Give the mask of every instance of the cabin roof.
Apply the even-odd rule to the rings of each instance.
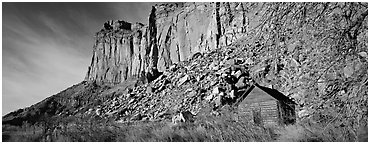
[[[252,102],[259,102],[272,100],[276,99],[275,100],[287,102],[288,101],[294,103],[295,103],[292,99],[286,96],[277,90],[261,86],[257,84],[254,84],[247,90],[237,102],[236,104],[239,104],[246,100],[248,100]],[[250,99],[246,99],[247,97],[252,98]]]

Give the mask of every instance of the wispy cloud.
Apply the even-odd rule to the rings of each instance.
[[[93,42],[93,34],[100,29],[103,22],[110,19],[124,19],[132,22],[137,21],[146,21],[151,6],[147,3],[45,3],[3,3],[3,20],[2,67],[3,71],[2,94],[2,113],[3,115],[11,111],[29,106],[47,97],[57,93],[72,85],[82,81],[86,73],[91,58]]]
[[[21,22],[8,26],[3,27],[10,33],[15,33],[12,35],[4,36],[3,41],[3,114],[15,109],[24,107],[37,102],[70,86],[81,81],[83,79],[88,63],[88,57],[82,57],[77,50],[80,48],[67,43],[68,41],[77,40],[76,37],[69,35],[64,28],[59,25],[55,24],[53,20],[43,16],[40,20],[48,27],[44,27],[52,30],[52,33],[45,35],[45,32],[38,31],[33,29]],[[82,40],[79,42],[87,42],[87,40]]]

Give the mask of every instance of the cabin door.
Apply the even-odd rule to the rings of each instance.
[[[262,120],[263,122],[261,114],[261,110],[259,107],[258,109],[254,109],[252,110],[253,116],[253,122],[258,125],[262,124]]]

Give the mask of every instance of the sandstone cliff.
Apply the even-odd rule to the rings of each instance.
[[[125,28],[119,24],[108,22],[103,30],[98,33],[97,39],[109,39],[99,45],[104,45],[108,50],[95,46],[93,61],[89,69],[86,80],[91,81],[114,83],[122,83],[130,77],[142,77],[148,75],[155,76],[158,71],[163,72],[174,63],[178,63],[183,66],[183,70],[175,75],[169,73],[163,75],[171,77],[160,86],[154,86],[154,89],[158,88],[158,99],[162,99],[164,95],[177,102],[168,102],[159,107],[164,109],[182,107],[176,110],[191,110],[196,113],[200,108],[195,104],[180,100],[186,96],[186,91],[194,90],[191,86],[196,85],[209,94],[213,86],[207,86],[211,81],[213,85],[227,68],[227,63],[238,63],[240,71],[248,76],[232,81],[232,85],[238,87],[244,85],[247,79],[251,79],[259,84],[279,90],[284,94],[295,99],[305,110],[310,111],[311,115],[330,115],[328,108],[338,113],[344,113],[335,107],[348,106],[348,113],[355,111],[362,113],[359,107],[368,107],[363,103],[368,96],[357,92],[368,92],[364,89],[367,85],[367,40],[367,4],[359,3],[172,3],[153,6],[149,19],[149,26],[143,26],[138,31],[127,25],[127,33],[122,32]],[[202,53],[207,51],[211,54],[204,53],[209,61],[194,62],[194,59],[182,64],[178,62],[187,60],[197,53]],[[143,97],[145,88],[157,82],[156,81],[137,87],[136,94],[141,98],[153,99],[153,95]],[[201,81],[203,71],[208,75],[216,74],[216,76],[207,78],[207,82],[195,83]],[[165,85],[169,83],[176,84],[172,90]],[[234,93],[233,88],[226,88],[226,93]],[[217,57],[211,55],[217,51],[223,56]],[[190,85],[181,85],[183,81],[191,81]],[[239,71],[235,68],[230,72],[235,74]],[[149,88],[146,93],[151,93],[155,90]],[[185,92],[183,97],[178,97],[180,92]],[[126,43],[120,47],[114,43]],[[197,64],[201,68],[195,72],[191,70],[198,68]],[[117,40],[116,35],[126,40]],[[351,101],[356,98],[350,106],[346,103]],[[208,74],[207,67],[211,70]],[[162,94],[164,88],[166,92]]]
[[[99,117],[120,122],[169,120],[176,111],[189,111],[194,114],[203,115],[211,113],[218,115],[226,107],[236,107],[247,89],[254,83],[275,89],[294,99],[298,106],[300,119],[310,119],[316,121],[322,121],[324,125],[332,124],[338,127],[347,127],[351,130],[363,127],[360,121],[367,123],[368,104],[367,91],[368,84],[367,73],[368,61],[367,48],[368,12],[367,3],[174,3],[153,6],[147,26],[138,23],[134,24],[122,21],[109,21],[105,23],[102,30],[96,33],[96,41],[94,46],[92,60],[85,81],[55,95],[33,106],[10,113],[3,118],[3,124],[21,125],[24,121],[33,123],[42,121],[51,117],[64,118],[78,116],[91,118]],[[148,83],[135,86],[136,80],[129,79],[139,77],[147,78]]]
[[[249,30],[256,26],[258,19],[253,10],[261,7],[262,3],[173,3],[171,4],[162,4],[153,6],[149,18],[149,22],[148,27],[138,23],[133,24],[123,21],[109,21],[104,24],[104,28],[99,32],[96,33],[95,37],[96,41],[93,47],[93,56],[85,80],[90,81],[95,81],[98,83],[110,83],[115,84],[123,82],[129,78],[134,78],[143,77],[147,75],[156,75],[157,71],[163,71],[173,64],[182,61],[187,60],[194,54],[199,52],[202,53],[208,50],[212,50],[221,46],[225,46],[246,35]]]
[[[104,24],[104,28],[100,31],[96,33],[95,38],[95,43],[93,47],[93,54],[91,62],[85,80],[90,81],[94,81],[106,83],[119,83],[124,80],[131,76],[136,76],[140,74],[139,72],[143,71],[144,67],[146,66],[144,62],[144,58],[147,57],[146,51],[147,47],[147,34],[146,36],[147,27],[144,27],[143,24],[137,23],[133,24],[123,21],[109,21]]]

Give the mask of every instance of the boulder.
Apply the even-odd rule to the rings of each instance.
[[[211,63],[213,64],[209,65],[209,69],[213,70],[214,71],[215,71],[219,70],[219,66],[215,63]]]
[[[215,106],[217,107],[222,105],[222,97],[223,96],[219,95],[215,97],[217,98],[214,99]]]
[[[226,61],[225,64],[229,66],[235,65],[235,60],[234,59],[230,59]]]
[[[193,97],[197,95],[197,92],[195,90],[191,91],[188,95],[188,97]]]
[[[172,122],[173,124],[177,124],[183,122],[194,122],[194,115],[189,111],[183,111],[185,112],[181,112],[177,114],[172,117]]]
[[[235,72],[231,74],[238,79],[242,74],[242,71],[240,70],[235,71],[237,72],[232,71]]]
[[[131,117],[130,121],[137,121],[142,119],[144,117],[139,113],[137,114],[135,114],[135,115]]]
[[[353,65],[349,65],[347,66],[343,69],[344,75],[346,78],[351,77],[353,75],[354,71],[353,67],[351,66]]]
[[[97,108],[95,112],[97,114],[95,115],[101,116],[101,108]]]
[[[213,91],[212,89],[212,94],[214,95],[218,95],[220,93],[220,89],[218,87],[214,87]]]
[[[231,91],[228,96],[230,96],[228,97],[234,99],[235,97],[235,92],[236,91],[232,90]]]
[[[194,118],[195,116],[192,112],[188,111],[183,111],[185,112],[181,112],[183,119],[184,117],[185,122],[194,122]]]
[[[250,65],[254,63],[254,62],[251,58],[247,58],[243,64],[247,64]]]
[[[365,52],[360,52],[358,53],[361,57],[366,58],[367,58],[367,53]]]
[[[212,95],[208,95],[205,99],[205,100],[210,101],[213,99],[214,95],[210,94]]]
[[[149,85],[146,89],[147,94],[148,93],[150,93],[154,92],[152,87],[150,86]]]
[[[198,75],[196,78],[197,82],[200,82],[204,77],[204,75]]]
[[[175,72],[177,69],[177,65],[175,63],[173,66],[172,64],[169,68],[170,71]]]
[[[172,122],[173,124],[177,124],[181,122],[185,122],[185,119],[181,113],[178,114],[173,116],[172,118]]]
[[[238,81],[235,85],[238,89],[242,88],[246,86],[245,81],[246,78],[245,77],[241,77],[241,79],[240,77]]]
[[[189,79],[189,75],[185,75],[185,76],[179,79],[177,86],[180,86],[184,83]]]

